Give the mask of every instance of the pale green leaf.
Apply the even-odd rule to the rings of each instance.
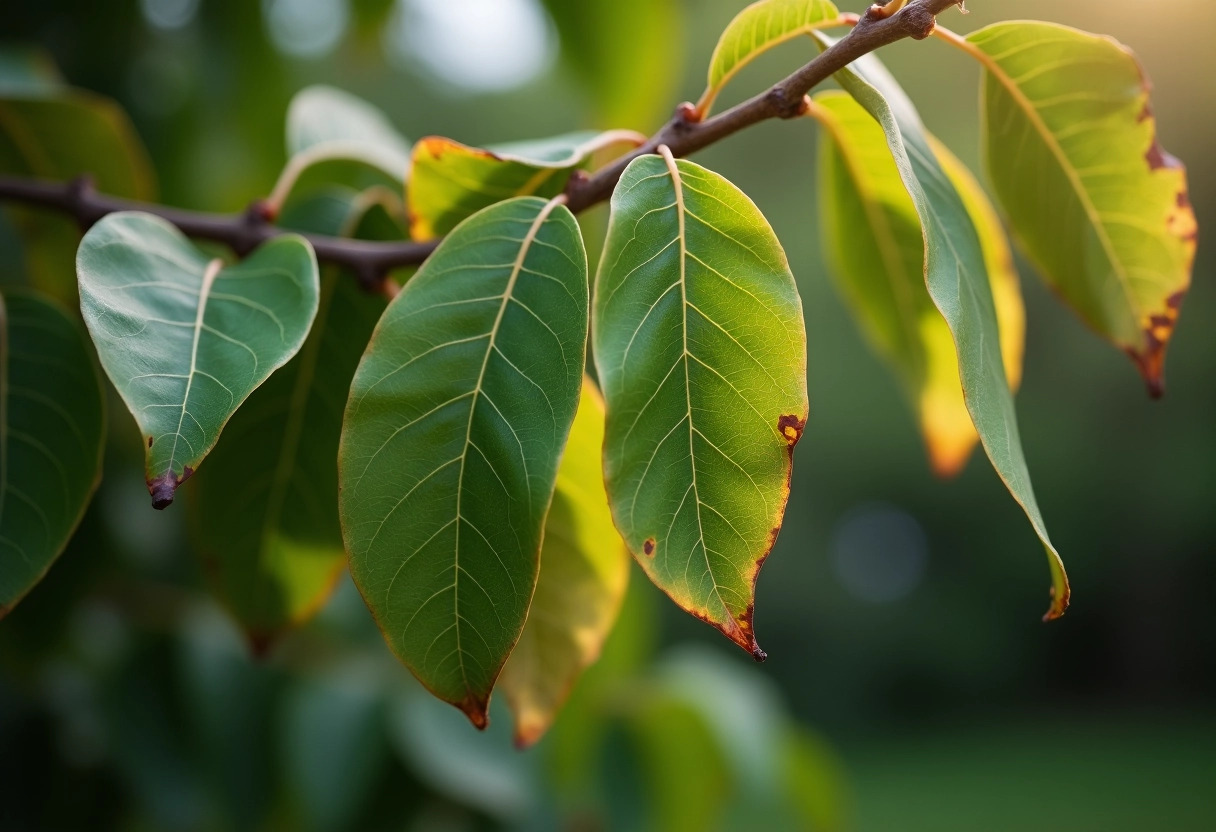
[[[534,198],[517,198],[486,208],[453,231],[392,303],[379,324],[354,379],[345,417],[339,460],[341,518],[353,576],[393,651],[436,696],[461,708],[477,726],[484,726],[490,691],[523,628],[537,577],[544,518],[553,494],[561,452],[575,414],[584,364],[587,317],[586,257],[577,223],[566,207]]]
[[[898,84],[877,59],[870,55],[837,74],[836,80],[880,123],[900,174],[918,212],[925,237],[925,281],[930,295],[953,334],[966,406],[992,464],[1016,501],[1022,506],[1046,550],[1053,580],[1051,604],[1047,618],[1062,616],[1069,602],[1069,586],[1061,559],[1051,543],[1034,494],[1021,444],[1014,402],[1002,356],[998,320],[979,236],[963,201],[935,155],[917,111]],[[821,34],[814,35],[825,46],[832,41]]]
[[[386,302],[382,296],[364,291],[353,276],[331,267],[322,271],[317,320],[299,353],[255,391],[233,417],[191,491],[193,536],[215,592],[242,625],[257,648],[263,648],[275,634],[308,618],[328,597],[346,562],[338,515],[337,457],[343,405],[356,367]],[[394,225],[371,197],[347,190],[330,190],[291,204],[281,222],[297,231],[374,239],[389,237]],[[377,219],[388,234],[376,232]],[[405,232],[397,226],[395,237],[401,239]]]
[[[191,476],[219,438],[221,430],[246,397],[299,350],[314,320],[318,303],[318,265],[310,245],[301,237],[287,234],[265,243],[245,260],[232,266],[205,254],[168,222],[147,214],[124,212],[106,216],[87,233],[78,250],[77,269],[83,314],[104,369],[136,419],[146,446],[146,478],[155,508],[170,505],[178,485]]]
[[[1021,244],[1052,287],[1091,327],[1133,357],[1154,396],[1162,393],[1164,357],[1185,294],[1190,285],[1197,238],[1197,222],[1188,198],[1185,167],[1158,145],[1148,83],[1133,53],[1112,39],[1049,23],[1012,22],[992,25],[963,39],[944,35],[980,60],[986,71],[983,86],[986,155],[993,188]]]
[[[838,286],[876,351],[896,370],[905,392],[917,412],[934,470],[947,477],[963,468],[978,438],[966,407],[958,371],[958,358],[949,328],[929,297],[924,278],[925,247],[918,215],[886,143],[882,128],[849,94],[826,92],[815,97],[809,113],[824,126],[826,135],[820,143],[819,184],[824,243]],[[937,157],[960,190],[970,198],[969,212],[977,227],[986,229],[981,238],[1001,330],[1001,343],[1010,379],[1020,378],[1025,311],[1003,231],[990,204],[969,173],[947,149],[930,139]]]
[[[596,364],[608,408],[605,469],[614,518],[629,547],[653,581],[687,611],[708,622],[758,658],[763,658],[752,628],[754,582],[780,528],[789,491],[792,452],[807,419],[806,344],[800,299],[782,247],[754,203],[726,180],[696,164],[666,156],[641,156],[627,168],[614,193],[609,231],[596,283],[593,327]]]
[[[66,546],[100,481],[104,430],[104,403],[100,380],[83,329],[60,308],[24,290],[6,290],[0,298],[0,619],[39,581]]]
[[[628,551],[613,524],[603,479],[604,404],[592,381],[584,379],[582,396],[558,473],[554,498],[546,520],[540,573],[526,626],[502,674],[500,685],[515,716],[516,745],[530,746],[547,731],[583,670],[596,660],[615,621],[626,590],[630,566]]]
[[[631,131],[618,130],[606,132],[578,132],[542,140],[500,145],[485,149],[473,148],[439,136],[421,139],[414,150],[408,199],[412,236],[419,241],[443,236],[472,214],[499,201],[517,196],[554,197],[563,191],[572,173],[597,152],[616,145],[635,146],[645,141],[645,137]]]
[[[698,104],[698,111],[703,116],[708,115],[718,95],[729,82],[744,66],[769,49],[818,29],[840,24],[838,8],[829,0],[759,0],[743,10],[734,18],[721,35],[710,61],[707,87]]]

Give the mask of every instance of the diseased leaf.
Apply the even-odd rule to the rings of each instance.
[[[696,107],[702,116],[708,115],[718,94],[743,67],[767,50],[817,29],[839,24],[839,12],[835,5],[827,0],[759,0],[744,9],[734,18],[721,35],[710,61],[707,87]]]
[[[869,55],[836,75],[836,80],[878,121],[920,218],[925,238],[925,278],[930,296],[950,327],[955,343],[966,404],[981,441],[999,476],[1025,511],[1046,550],[1053,581],[1051,606],[1045,618],[1058,618],[1068,607],[1069,587],[1063,564],[1048,536],[1030,481],[1021,445],[1014,403],[1001,352],[999,327],[980,240],[965,205],[937,159],[917,111],[898,84],[877,59]],[[818,32],[813,36],[824,46],[832,41]]]
[[[318,265],[310,245],[301,237],[286,234],[264,244],[245,260],[233,266],[207,256],[167,221],[145,214],[124,211],[103,217],[85,236],[76,255],[82,312],[105,371],[131,411],[146,442],[146,479],[155,508],[162,509],[172,503],[177,487],[195,471],[216,442],[223,427],[249,394],[299,351],[316,315],[318,300]]]
[[[5,52],[13,57],[0,68],[0,172],[65,182],[86,175],[99,190],[110,195],[141,200],[154,200],[156,188],[152,168],[146,152],[127,116],[113,101],[98,95],[64,86],[39,52],[23,56]],[[17,228],[24,255],[24,271],[30,284],[65,304],[76,305],[73,255],[80,237],[79,227],[72,218],[20,206],[3,206]]]
[[[918,212],[904,185],[879,124],[848,93],[826,92],[815,97],[810,113],[825,127],[826,138],[820,144],[819,182],[824,244],[831,260],[833,276],[876,351],[896,370],[905,392],[917,412],[934,470],[945,477],[957,473],[965,464],[978,438],[965,404],[958,369],[958,359],[949,327],[934,305],[924,281],[925,246]],[[930,139],[935,154],[955,183],[962,183],[971,202],[967,207],[976,226],[986,229],[981,238],[996,306],[1006,370],[1011,379],[1019,379],[1024,335],[1024,310],[1005,235],[987,199],[966,170],[948,150]]]
[[[410,145],[381,111],[364,100],[333,87],[318,85],[302,89],[292,100],[287,113],[287,149],[289,160],[268,202],[276,208],[281,207],[291,194],[339,184],[362,190],[381,184],[400,194],[410,165]]]
[[[104,402],[99,375],[80,325],[57,306],[25,290],[6,289],[0,300],[0,619],[41,579],[66,546],[100,481],[104,430]]]
[[[264,649],[276,634],[309,618],[328,597],[346,562],[338,514],[337,456],[343,409],[357,364],[386,303],[382,296],[364,291],[353,277],[332,267],[323,270],[317,318],[299,354],[255,390],[225,428],[224,440],[213,450],[192,491],[193,533],[214,591],[247,631],[256,649]],[[375,231],[377,221],[391,231],[394,225],[371,195],[333,189],[293,203],[281,221],[288,227],[304,232],[375,239],[389,236]],[[398,226],[396,239],[405,236]]]
[[[1162,394],[1164,355],[1191,278],[1197,238],[1197,222],[1189,200],[1184,166],[1160,147],[1149,98],[1149,85],[1133,53],[1112,39],[1049,23],[1014,22],[992,25],[963,39],[946,34],[984,65],[985,149],[993,188],[1025,250],[1047,280],[1084,321],[1133,357],[1154,396]]]
[[[521,747],[533,744],[547,731],[582,671],[596,660],[616,618],[626,589],[630,566],[628,551],[613,524],[603,477],[604,404],[592,381],[584,379],[580,403],[558,472],[555,495],[546,520],[540,572],[526,626],[503,671],[500,684],[516,719],[515,742]]]
[[[613,196],[610,225],[596,284],[593,327],[596,364],[608,406],[604,465],[616,525],[649,577],[684,609],[710,623],[760,660],[763,656],[752,627],[754,582],[780,527],[788,495],[793,449],[807,420],[806,347],[801,302],[781,246],[756,206],[727,180],[691,162],[668,156],[641,156],[627,168]]]
[[[536,581],[544,520],[554,490],[559,460],[576,410],[584,364],[587,321],[586,255],[574,216],[563,206],[536,198],[516,198],[481,211],[451,233],[384,313],[354,379],[345,416],[339,459],[340,513],[353,576],[393,651],[434,695],[461,708],[475,725],[484,728],[490,691],[523,628]]]
[[[623,125],[648,128],[666,116],[680,77],[683,24],[683,5],[676,0],[543,0],[560,34],[563,58],[590,93],[593,117],[599,126],[612,127]]]
[[[434,239],[450,232],[457,224],[478,211],[495,203],[516,196],[554,197],[563,191],[571,174],[597,152],[615,145],[636,146],[646,138],[631,131],[617,130],[603,133],[591,131],[574,133],[543,140],[500,145],[485,149],[472,148],[445,138],[431,137],[420,140],[414,150],[408,199],[412,236],[418,240]]]

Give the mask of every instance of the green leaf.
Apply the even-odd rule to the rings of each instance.
[[[146,444],[146,479],[155,508],[162,509],[172,503],[177,486],[193,474],[217,440],[224,425],[250,393],[300,350],[319,305],[317,262],[310,245],[301,237],[288,234],[267,242],[241,263],[230,265],[206,255],[168,222],[147,214],[124,212],[106,216],[85,235],[77,254],[77,268],[83,314],[104,369],[133,414]]]
[[[339,461],[342,523],[353,576],[393,651],[434,695],[461,708],[474,724],[484,728],[490,691],[523,628],[536,581],[544,520],[554,489],[561,452],[575,414],[584,364],[587,317],[586,257],[577,223],[565,206],[535,198],[517,198],[486,208],[453,231],[386,310],[355,376],[345,417]]]
[[[104,430],[104,401],[99,377],[84,334],[77,323],[55,304],[22,290],[6,290],[0,298],[0,619],[38,582],[67,545],[100,481]]]
[[[1022,506],[1046,550],[1053,580],[1052,602],[1046,618],[1057,618],[1065,612],[1069,598],[1068,580],[1061,559],[1050,541],[1033,490],[1021,445],[1013,398],[1001,353],[999,327],[980,239],[963,201],[937,159],[916,109],[895,80],[876,59],[869,55],[836,75],[836,80],[880,123],[902,178],[920,216],[926,244],[925,278],[930,296],[950,327],[955,343],[966,404],[981,441],[993,465],[1015,500]],[[825,47],[832,41],[819,33],[813,36]]]
[[[591,111],[596,124],[611,127],[623,125],[648,128],[667,115],[680,77],[683,36],[683,4],[674,0],[543,0],[561,37],[563,59],[590,94],[592,101]]]
[[[916,409],[934,470],[947,477],[962,469],[978,439],[965,403],[958,371],[958,358],[950,331],[927,291],[924,276],[925,248],[917,209],[903,183],[880,126],[849,94],[836,91],[817,95],[809,112],[823,125],[826,139],[820,143],[819,182],[824,245],[832,263],[832,272],[844,296],[876,351],[896,370],[906,394]],[[970,198],[969,212],[976,226],[986,229],[981,238],[996,306],[1007,373],[1014,382],[1020,378],[1025,311],[1004,232],[984,194],[959,160],[930,138],[935,154],[958,188]]]
[[[729,82],[744,66],[769,49],[818,29],[840,24],[838,8],[828,0],[759,0],[746,8],[735,17],[723,32],[711,58],[706,89],[696,107],[702,116],[708,115],[718,95]]]
[[[548,730],[583,670],[595,662],[614,624],[627,587],[630,566],[628,551],[613,524],[603,479],[604,404],[592,381],[584,379],[580,403],[558,472],[556,490],[546,521],[541,557],[541,569],[526,626],[503,671],[500,684],[515,716],[515,743],[523,748],[536,742]]]
[[[985,146],[990,180],[1022,246],[1053,288],[1091,327],[1131,355],[1154,396],[1162,393],[1165,352],[1191,280],[1198,226],[1188,197],[1185,168],[1158,145],[1147,81],[1133,53],[1114,40],[1053,24],[1034,22],[1013,22],[989,26],[963,39],[944,33],[984,65]]]
[[[99,190],[110,195],[141,200],[155,199],[156,186],[149,158],[126,114],[111,99],[63,86],[36,54],[23,56],[5,52],[10,58],[0,70],[0,173],[64,181],[87,175]],[[65,304],[76,305],[73,255],[80,237],[79,227],[72,218],[16,206],[5,206],[21,237],[28,283]]]
[[[289,161],[268,201],[273,208],[282,208],[290,193],[314,190],[319,186],[341,184],[361,190],[381,184],[400,194],[410,165],[410,145],[381,111],[365,101],[341,90],[328,86],[319,85],[305,88],[292,99],[287,116],[287,149]]]
[[[602,133],[578,132],[543,140],[500,145],[486,149],[472,148],[442,137],[430,137],[420,140],[414,150],[408,199],[412,236],[418,240],[430,240],[447,234],[464,219],[497,202],[516,196],[554,197],[563,191],[572,173],[598,151],[620,144],[636,146],[646,138],[631,131],[618,130]]]
[[[276,634],[309,618],[329,596],[346,562],[338,514],[337,456],[343,408],[357,364],[386,303],[382,296],[363,291],[353,276],[330,267],[322,272],[319,306],[315,322],[299,354],[254,391],[226,427],[224,439],[211,454],[191,493],[193,535],[215,592],[243,626],[257,649],[264,649]],[[373,232],[376,220],[393,229],[377,202],[354,191],[332,190],[292,204],[282,222],[299,231],[374,239],[387,236]]]
[[[807,420],[806,347],[801,302],[782,247],[755,205],[728,181],[696,164],[668,157],[641,156],[628,167],[614,193],[609,231],[597,280],[593,322],[595,360],[608,408],[605,467],[614,518],[630,548],[652,580],[686,610],[713,625],[759,659],[765,657],[755,640],[752,623],[755,580],[780,528],[788,495],[793,449]]]

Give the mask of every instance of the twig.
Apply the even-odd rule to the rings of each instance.
[[[905,38],[922,39],[934,32],[936,15],[954,6],[962,6],[961,0],[911,0],[901,7],[895,3],[872,6],[863,16],[842,16],[843,21],[855,25],[845,37],[772,88],[726,111],[701,121],[693,104],[683,103],[669,122],[641,146],[591,175],[576,172],[565,189],[568,206],[575,214],[609,198],[626,167],[638,156],[655,153],[662,144],[676,157],[687,156],[745,128],[772,118],[788,119],[804,114],[806,93],[865,54]],[[0,176],[0,200],[36,205],[69,214],[86,229],[107,214],[122,211],[144,211],[169,221],[188,236],[224,243],[242,257],[263,242],[286,232],[272,223],[272,212],[264,201],[254,202],[244,214],[202,213],[97,194],[86,177],[69,183],[40,181],[32,178]],[[374,242],[306,234],[320,261],[350,269],[365,287],[376,288],[393,269],[422,264],[440,242]]]

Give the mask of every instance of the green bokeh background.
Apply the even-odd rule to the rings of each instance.
[[[1033,532],[981,455],[953,482],[934,479],[895,380],[868,351],[824,274],[815,213],[815,127],[809,123],[764,123],[696,156],[753,196],[787,248],[807,309],[812,412],[797,458],[787,524],[760,578],[755,626],[770,661],[753,668],[712,630],[682,615],[635,576],[638,615],[653,609],[658,651],[704,649],[779,694],[800,722],[825,740],[842,773],[828,780],[848,831],[1059,830],[1199,832],[1216,828],[1216,318],[1215,258],[1203,232],[1194,280],[1169,357],[1165,400],[1149,401],[1130,361],[1087,331],[1021,263],[1029,322],[1025,381],[1018,400],[1025,449],[1047,524],[1071,574],[1074,606],[1060,623],[1041,624],[1050,578]],[[249,659],[230,625],[205,599],[180,512],[151,513],[139,472],[140,445],[127,416],[113,406],[106,480],[77,538],[44,582],[0,627],[0,829],[492,829],[521,791],[501,778],[539,766],[545,748],[516,757],[501,734],[473,746],[460,720],[409,716],[412,705],[382,704],[413,684],[390,664],[354,594],[345,586],[319,622],[261,665]],[[381,107],[409,137],[442,134],[472,145],[529,138],[597,125],[595,105],[561,62],[521,88],[489,95],[461,92],[415,68],[386,60],[382,37],[392,0],[351,0],[347,30],[331,53],[307,60],[279,53],[267,35],[263,1],[203,0],[191,25],[168,32],[147,24],[137,0],[47,0],[8,4],[0,14],[0,40],[38,44],[51,52],[70,83],[115,97],[129,110],[153,157],[165,203],[230,211],[269,191],[284,160],[283,116],[292,93],[313,82],[344,87]],[[1162,143],[1190,166],[1191,196],[1203,230],[1216,220],[1215,6],[1203,0],[970,0],[971,15],[945,14],[941,22],[963,32],[1003,18],[1042,18],[1110,34],[1135,48],[1152,80]],[[978,170],[977,69],[965,56],[934,40],[900,43],[883,53],[933,131]],[[698,97],[712,45],[742,0],[683,0],[668,52],[669,77],[652,77],[671,103]],[[813,45],[797,41],[761,59],[738,76],[720,107],[762,88],[814,54]],[[283,755],[297,797],[280,801],[269,773],[269,754]],[[573,828],[633,829],[638,817],[622,806]],[[454,747],[457,786],[420,775]],[[609,740],[608,774],[624,783],[640,777],[627,753],[614,756]],[[560,776],[541,776],[530,788],[549,799],[566,788]],[[626,126],[651,131],[665,114],[636,111]],[[387,738],[382,726],[414,720],[436,734],[406,727]]]

